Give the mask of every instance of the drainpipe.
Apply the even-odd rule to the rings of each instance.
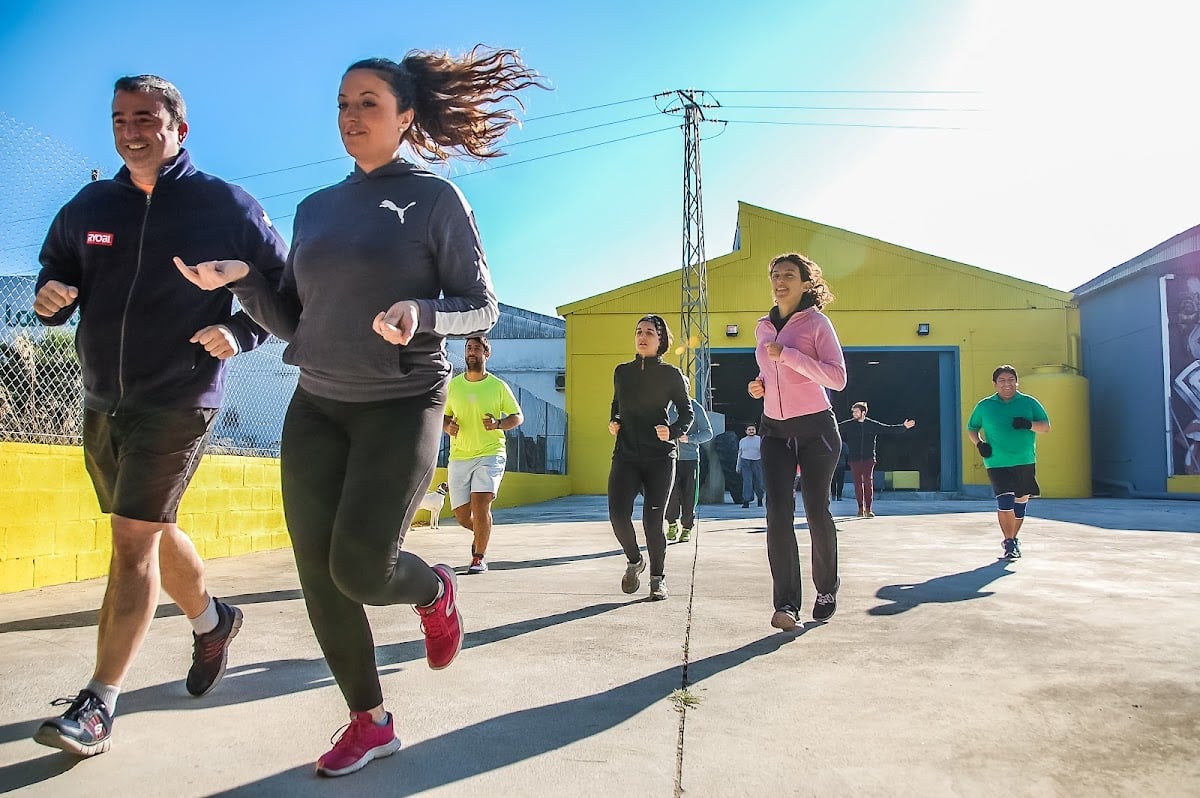
[[[1159,279],[1159,289],[1161,332],[1161,351],[1163,367],[1164,413],[1164,422],[1166,473],[1170,475],[1175,473],[1174,460],[1171,397],[1170,331],[1167,310],[1167,281],[1174,278],[1174,274],[1162,274]]]

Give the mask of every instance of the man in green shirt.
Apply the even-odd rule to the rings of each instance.
[[[480,574],[489,570],[485,557],[492,529],[491,505],[495,499],[505,470],[506,460],[505,430],[514,429],[524,421],[521,409],[509,386],[501,379],[487,372],[486,363],[490,355],[490,344],[485,335],[469,337],[465,345],[466,371],[450,380],[444,418],[444,431],[450,436],[451,444],[447,471],[451,504],[459,525],[473,532],[472,561],[467,573]]]
[[[1046,411],[1036,398],[1019,392],[1017,370],[1007,363],[995,369],[992,380],[997,392],[979,401],[967,422],[968,436],[982,455],[997,502],[999,523],[1003,537],[1004,559],[1020,558],[1021,554],[1017,536],[1024,519],[1029,499],[1040,492],[1036,479],[1036,433],[1049,432],[1050,424]]]

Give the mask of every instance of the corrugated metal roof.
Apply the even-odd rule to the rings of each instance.
[[[500,315],[495,325],[487,335],[492,340],[512,339],[558,339],[565,338],[566,323],[564,319],[538,313],[499,302]]]
[[[1128,278],[1139,272],[1172,259],[1200,251],[1200,224],[1173,237],[1138,256],[1108,270],[1073,290],[1078,297],[1101,289]]]

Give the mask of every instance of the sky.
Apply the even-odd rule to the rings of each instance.
[[[241,184],[260,200],[287,239],[296,205],[309,192],[342,179],[352,168],[337,134],[335,96],[347,65],[368,56],[402,57],[409,49],[464,51],[478,43],[515,48],[554,88],[528,92],[523,126],[509,134],[506,156],[481,165],[466,159],[438,169],[462,188],[475,211],[500,301],[549,315],[562,305],[682,267],[683,137],[678,118],[660,113],[654,95],[680,89],[704,90],[721,105],[703,127],[701,150],[706,253],[712,259],[731,250],[739,200],[1066,291],[1200,222],[1193,44],[1200,4],[1151,0],[1122,5],[1056,0],[794,0],[606,2],[581,5],[521,0],[502,3],[461,0],[446,7],[398,0],[349,3],[270,0],[134,6],[101,0],[0,1],[0,273],[31,273],[50,218],[97,167],[107,177],[119,167],[108,122],[113,80],[122,75],[152,72],[176,82],[190,107],[188,148],[199,168]]]

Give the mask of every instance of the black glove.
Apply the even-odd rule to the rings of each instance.
[[[1012,428],[1017,429],[1023,429],[1028,430],[1032,429],[1032,420],[1022,417],[1016,417],[1012,419]]]
[[[982,457],[987,458],[991,457],[993,453],[993,449],[990,443],[981,440],[976,445],[977,448]]]

